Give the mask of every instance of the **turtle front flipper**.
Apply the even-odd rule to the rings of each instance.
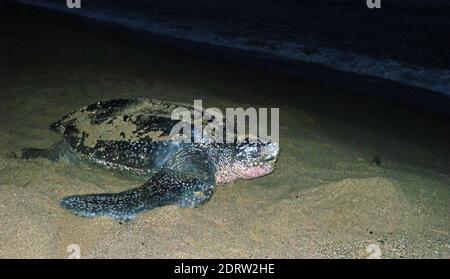
[[[138,213],[150,210],[154,208],[169,205],[178,205],[184,207],[196,207],[204,203],[210,199],[213,193],[215,186],[215,177],[213,169],[208,166],[205,161],[204,166],[197,160],[191,160],[182,164],[169,164],[170,168],[164,168],[149,179],[146,183],[139,187],[118,193],[111,193],[80,195],[65,197],[61,202],[61,206],[66,209],[77,215],[85,217],[108,216],[118,219],[127,220],[134,218]]]

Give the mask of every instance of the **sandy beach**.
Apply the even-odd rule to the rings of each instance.
[[[39,10],[16,8],[13,13],[3,8],[1,18],[9,23],[0,25],[0,216],[0,258],[66,258],[72,253],[66,248],[73,243],[79,246],[82,258],[363,258],[373,255],[385,258],[450,258],[450,145],[450,126],[448,116],[431,113],[379,98],[331,87],[294,77],[204,58],[157,44],[126,38],[55,16],[42,18]],[[102,192],[116,192],[142,184],[141,180],[88,166],[77,166],[42,159],[26,160],[18,158],[21,149],[26,147],[45,148],[58,141],[60,136],[48,130],[48,125],[70,111],[104,99],[146,97],[192,104],[195,99],[202,99],[206,107],[280,107],[280,156],[274,172],[267,176],[253,180],[239,181],[218,188],[211,201],[197,209],[183,209],[172,206],[155,209],[126,222],[105,218],[79,218],[60,208],[58,201],[66,195]],[[26,13],[27,22],[16,20],[14,13]]]

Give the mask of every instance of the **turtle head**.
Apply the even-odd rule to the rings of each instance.
[[[250,141],[246,140],[233,145],[233,149],[231,158],[231,162],[227,162],[227,167],[221,169],[217,178],[218,182],[226,183],[236,179],[250,179],[266,175],[272,172],[279,153],[279,143],[259,139],[255,141]]]
[[[266,175],[272,172],[279,153],[279,147],[278,143],[269,141],[265,141],[258,139],[257,141],[253,142],[246,141],[242,142],[237,145],[236,162],[237,171],[240,178],[246,179],[250,179]]]

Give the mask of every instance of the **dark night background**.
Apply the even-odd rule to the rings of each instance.
[[[22,0],[22,2],[78,14],[84,17],[128,27],[148,34],[161,34],[171,38],[184,39],[184,43],[173,39],[169,43],[201,54],[236,60],[240,63],[257,65],[331,84],[398,99],[444,112],[449,108],[448,98],[434,98],[430,90],[450,97],[450,2],[445,0],[412,0],[382,1],[382,9],[368,9],[365,0],[294,1],[290,0],[209,1],[205,0],[185,1],[170,0],[166,1],[140,0],[125,1],[111,0],[83,0],[81,9],[67,9],[64,0]],[[224,47],[234,54],[211,51],[208,45]],[[402,84],[422,89],[403,88]]]

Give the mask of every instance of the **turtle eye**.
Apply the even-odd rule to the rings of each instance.
[[[259,144],[251,144],[249,150],[250,155],[255,158],[260,156],[261,152],[261,148]]]
[[[270,161],[274,159],[274,156],[272,155],[268,155],[266,156],[261,160],[265,162],[266,162]]]

